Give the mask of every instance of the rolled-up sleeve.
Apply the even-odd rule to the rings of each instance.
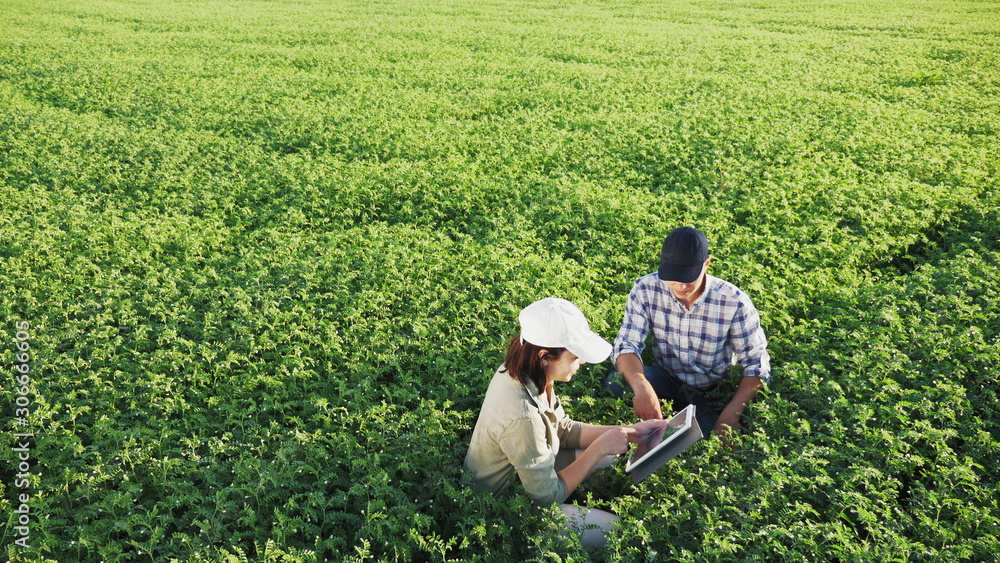
[[[545,505],[563,502],[569,495],[565,483],[560,479],[555,470],[556,452],[548,443],[545,425],[529,418],[524,418],[513,421],[500,435],[498,443],[514,467],[527,494],[537,505]]]
[[[771,378],[770,358],[767,349],[767,339],[761,326],[758,312],[752,303],[747,298],[738,307],[729,331],[729,340],[736,362],[742,366],[744,377],[753,376],[760,377],[765,383],[770,384]]]
[[[632,289],[627,299],[623,321],[613,347],[612,356],[612,361],[616,363],[618,358],[621,354],[630,353],[638,355],[642,353],[649,330],[649,322],[646,312],[646,304],[638,283]]]
[[[560,441],[560,449],[571,448],[579,448],[583,425],[583,423],[565,417],[558,422],[557,427],[557,431]]]

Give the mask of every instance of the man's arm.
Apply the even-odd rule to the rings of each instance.
[[[636,354],[628,353],[623,353],[616,359],[616,368],[623,376],[634,392],[633,406],[635,413],[641,420],[658,419],[663,418],[660,401],[644,374],[644,366],[642,361]]]
[[[722,411],[713,430],[723,435],[729,430],[738,430],[740,418],[747,404],[754,399],[759,389],[766,383],[770,383],[770,360],[766,349],[767,339],[761,327],[759,315],[748,297],[744,296],[730,329],[729,341],[738,362],[743,367],[743,374],[736,392],[733,398]]]
[[[770,357],[767,351],[767,339],[761,326],[759,314],[749,299],[744,296],[744,300],[739,306],[729,331],[729,344],[738,364],[743,368],[743,377],[758,376],[765,384],[769,384],[771,378]]]
[[[737,431],[740,427],[739,422],[746,405],[754,399],[758,391],[763,385],[763,381],[760,377],[754,376],[743,376],[741,380],[733,399],[729,402],[720,415],[717,420],[713,431],[723,436],[729,431]]]

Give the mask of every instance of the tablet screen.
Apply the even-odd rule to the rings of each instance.
[[[694,417],[694,406],[690,405],[667,421],[666,425],[651,433],[642,441],[638,442],[626,468],[627,473],[644,461],[649,458],[672,442],[678,435],[691,428]]]
[[[636,444],[636,448],[633,454],[633,458],[637,460],[641,459],[662,442],[664,438],[669,436],[676,432],[679,428],[665,425],[659,429],[649,434],[645,440]]]

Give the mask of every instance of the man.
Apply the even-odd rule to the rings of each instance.
[[[633,405],[636,415],[641,419],[662,418],[660,399],[671,399],[676,411],[694,403],[702,432],[714,431],[721,435],[739,429],[739,421],[745,407],[756,395],[759,388],[770,381],[770,365],[766,338],[760,324],[758,312],[745,293],[732,284],[706,273],[711,260],[705,235],[693,227],[680,227],[671,232],[663,242],[659,271],[638,279],[629,295],[621,328],[615,341],[612,355],[617,371],[609,375],[604,386],[620,397],[624,390],[619,382],[621,377],[634,392]],[[715,418],[718,408],[706,394],[728,375],[729,365],[742,365],[742,377],[735,394]],[[651,331],[655,365],[644,366],[640,356]]]

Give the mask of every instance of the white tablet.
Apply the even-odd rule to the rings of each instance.
[[[652,433],[644,440],[638,443],[624,471],[631,474],[635,483],[640,482],[668,461],[692,444],[703,438],[703,434],[695,416],[695,405],[689,405],[669,419],[664,427]]]

